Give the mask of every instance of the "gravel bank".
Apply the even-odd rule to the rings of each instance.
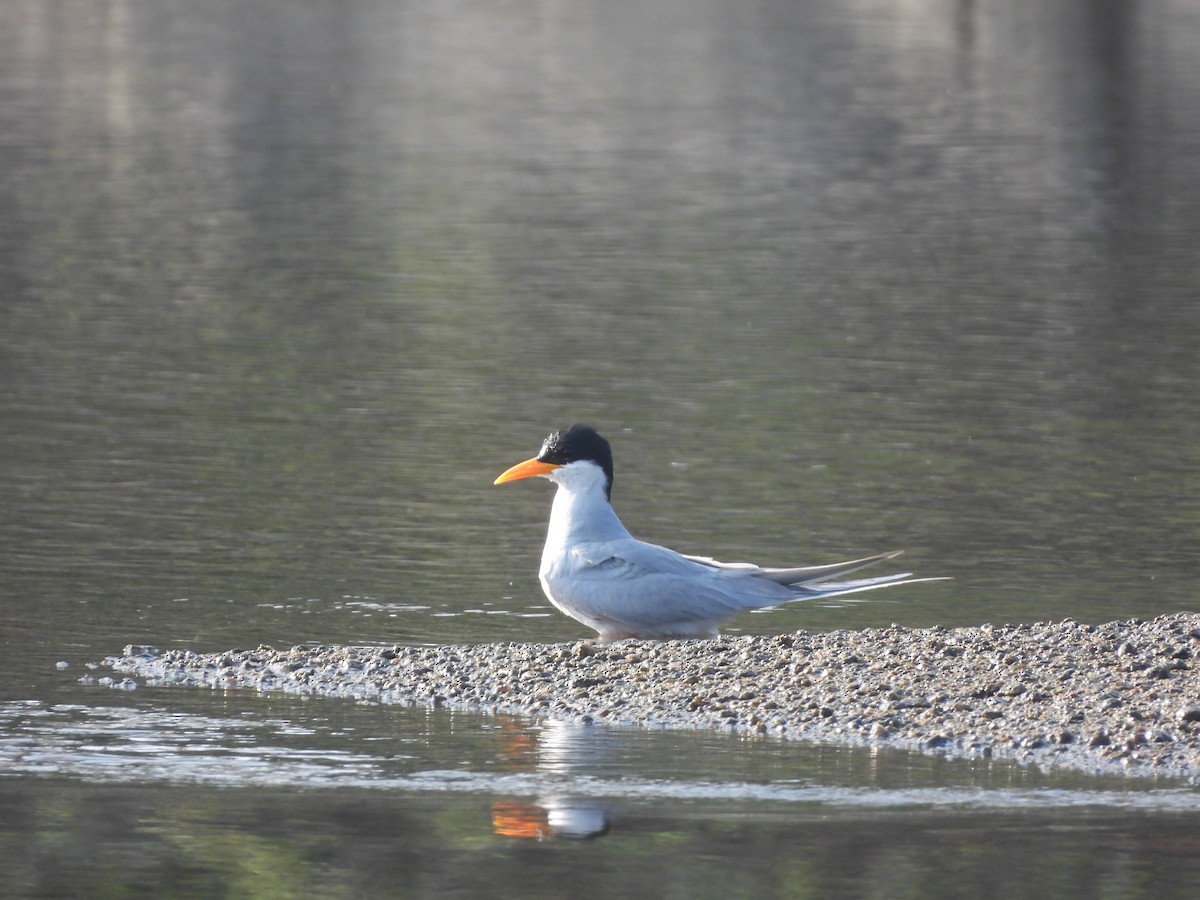
[[[303,645],[281,651],[265,646],[207,654],[132,646],[104,662],[115,670],[153,683],[293,692],[370,701],[544,716],[645,727],[718,729],[829,743],[889,746],[964,757],[1004,757],[1044,767],[1066,767],[1089,772],[1181,777],[1200,785],[1200,613],[1095,625],[1064,622],[998,627],[908,629],[903,627],[699,641],[544,644],[515,643],[424,647],[359,647]]]

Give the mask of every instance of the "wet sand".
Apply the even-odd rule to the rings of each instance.
[[[435,706],[656,728],[724,729],[764,736],[842,744],[896,747],[952,756],[1007,758],[1049,769],[1059,767],[1099,774],[1121,773],[1200,780],[1200,614],[1181,614],[1091,626],[1070,621],[997,627],[907,629],[903,627],[694,641],[543,644],[501,643],[479,645],[364,647],[302,645],[283,650],[262,646],[207,654],[133,646],[104,662],[119,675],[107,683],[131,688],[130,677],[152,683],[303,693],[371,702]]]

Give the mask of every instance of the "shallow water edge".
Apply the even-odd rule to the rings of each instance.
[[[1170,778],[1200,784],[1200,676],[1193,661],[1200,650],[1200,613],[1181,614],[1087,626],[1070,620],[1019,626],[911,629],[902,627],[698,641],[361,647],[302,644],[283,651],[264,646],[208,654],[131,645],[104,662],[126,680],[110,679],[111,686],[186,685],[291,693],[650,728],[715,729],[822,743],[900,748],[959,758],[1003,758],[1040,767]]]

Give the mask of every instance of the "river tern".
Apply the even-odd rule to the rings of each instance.
[[[727,563],[704,557],[686,555],[633,538],[612,509],[613,459],[609,443],[589,426],[578,424],[549,434],[537,455],[508,469],[495,480],[496,485],[539,475],[557,484],[539,574],[543,590],[555,608],[595,630],[601,640],[703,638],[718,636],[720,624],[742,612],[792,602],[853,593],[887,586],[940,579],[913,578],[911,572],[842,582],[827,580],[897,556],[900,550],[832,564],[787,568],[768,568],[746,563]]]

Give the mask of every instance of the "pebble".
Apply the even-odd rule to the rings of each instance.
[[[282,650],[265,646],[207,654],[134,645],[102,664],[147,682],[351,698],[358,701],[425,706],[656,728],[717,729],[764,737],[909,749],[946,756],[1004,758],[1044,768],[1178,778],[1200,785],[1200,614],[1182,613],[1153,619],[1090,625],[1073,621],[967,628],[889,628],[691,641],[578,641],[566,644],[498,643],[472,645],[363,647],[307,644]],[[106,680],[111,686],[129,690],[137,682]]]

